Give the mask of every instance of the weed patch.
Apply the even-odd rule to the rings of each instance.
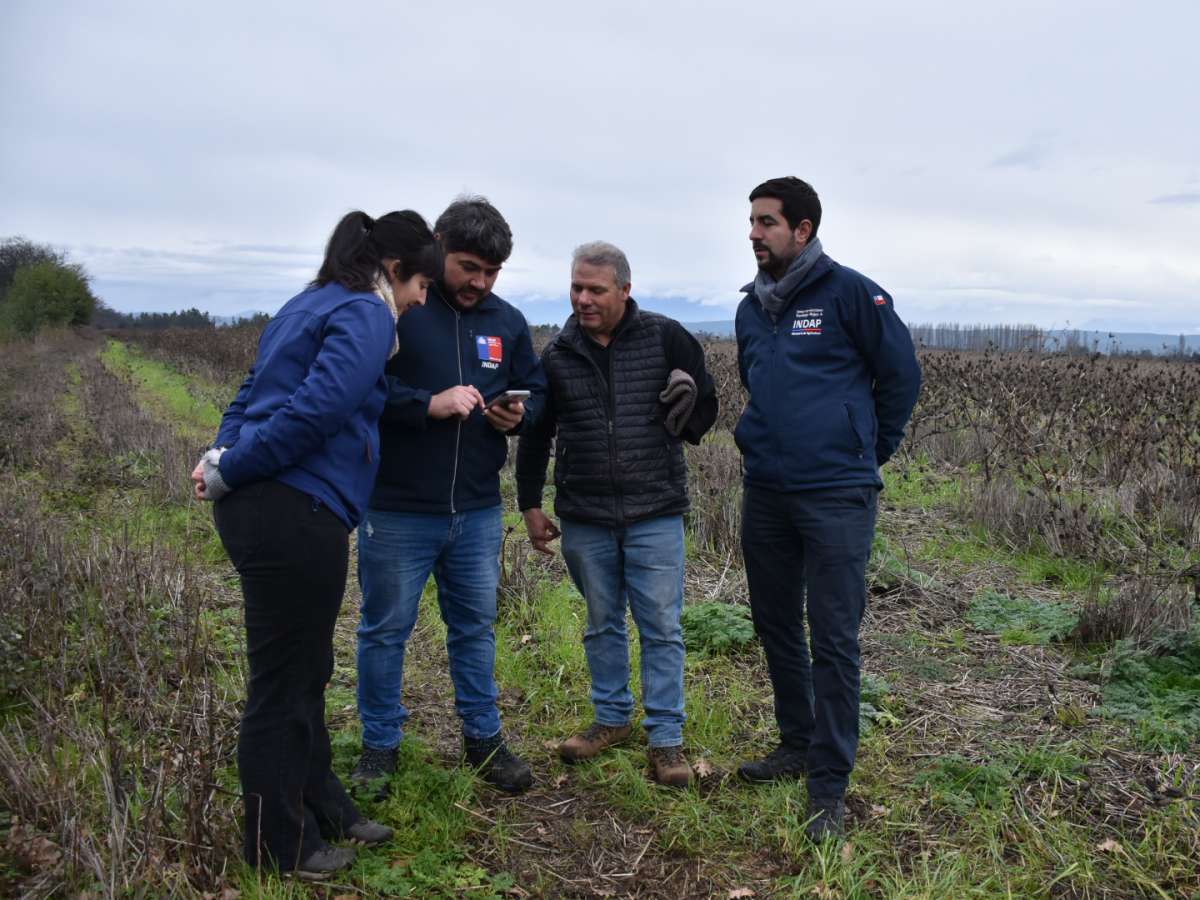
[[[866,733],[876,726],[883,727],[898,725],[900,721],[891,708],[893,701],[890,684],[883,677],[863,672],[861,677],[860,698],[860,730]]]
[[[934,802],[962,815],[967,815],[978,809],[1001,810],[1010,802],[1013,782],[1011,769],[998,763],[974,763],[957,754],[950,754],[937,761],[932,767],[918,774],[914,780],[914,786],[927,788]]]
[[[1039,645],[1062,640],[1073,631],[1078,620],[1078,612],[1071,604],[1062,602],[1041,602],[986,589],[975,596],[966,615],[971,625],[983,632],[999,635],[1003,643]]]
[[[1128,646],[1120,646],[1103,693],[1103,714],[1135,723],[1139,740],[1151,748],[1170,751],[1184,751],[1200,734],[1200,627],[1161,639],[1145,650],[1135,650]]]
[[[684,607],[681,618],[687,652],[702,654],[716,654],[732,652],[743,649],[752,644],[756,637],[748,606],[717,602],[704,602]]]
[[[929,590],[938,586],[936,580],[911,566],[896,553],[884,535],[877,532],[874,539],[868,570],[868,584],[875,591],[894,591],[908,586],[921,590]]]

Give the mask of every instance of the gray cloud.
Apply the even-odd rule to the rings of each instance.
[[[313,275],[332,224],[349,209],[415,208],[431,219],[461,190],[488,194],[512,223],[517,246],[497,288],[540,320],[565,314],[567,260],[575,244],[601,237],[624,247],[633,265],[635,296],[661,303],[683,319],[730,317],[753,270],[746,225],[748,191],[765,177],[792,172],[815,183],[825,207],[822,236],[831,255],[883,283],[907,318],[1059,323],[1103,298],[1151,303],[1156,317],[1194,327],[1200,268],[1189,238],[1160,206],[1193,204],[1200,124],[1178,113],[1194,105],[1189,72],[1200,6],[1188,0],[1158,0],[1134,15],[1113,0],[963,4],[947,0],[812,7],[612,0],[599,17],[560,3],[420,5],[365,1],[349,15],[312,0],[276,7],[219,0],[200,5],[14,0],[0,5],[0,197],[0,235],[17,234],[67,247],[94,273],[99,293],[120,309],[168,309],[196,305],[221,313],[276,308]],[[1100,305],[1087,311],[1123,328],[1148,308]],[[1119,46],[1125,66],[1109,62]]]
[[[1200,204],[1200,192],[1181,192],[1179,193],[1160,195],[1148,201],[1153,204],[1164,205],[1195,205]]]
[[[1029,144],[996,157],[989,165],[993,168],[1020,168],[1035,171],[1041,168],[1049,158],[1051,152],[1049,146],[1042,144]]]

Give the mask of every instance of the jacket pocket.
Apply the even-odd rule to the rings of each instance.
[[[865,443],[862,432],[856,418],[853,407],[849,402],[843,402],[851,435],[853,440],[852,444],[859,458],[863,457],[865,449]]]

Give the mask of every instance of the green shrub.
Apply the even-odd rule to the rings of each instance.
[[[728,653],[745,648],[755,640],[755,634],[748,607],[720,602],[705,602],[684,607],[681,618],[685,644],[688,651],[704,654]]]
[[[87,324],[95,308],[96,300],[89,288],[86,277],[76,267],[50,262],[41,262],[17,270],[0,306],[0,329],[20,335],[29,335],[45,327]]]

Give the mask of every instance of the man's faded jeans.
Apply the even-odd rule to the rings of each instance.
[[[635,522],[618,529],[563,519],[562,551],[572,579],[586,600],[588,617],[584,645],[592,682],[591,696],[597,722],[607,725],[630,724],[634,711],[634,699],[630,689],[630,660],[625,608],[631,609],[640,637],[644,725],[651,747],[680,746],[684,716],[684,646],[680,621],[683,600],[684,536],[682,516],[666,516]]]
[[[358,574],[363,596],[358,634],[358,703],[364,746],[386,750],[398,746],[409,713],[401,700],[405,646],[416,623],[421,594],[431,572],[435,578],[440,611],[447,628],[449,667],[464,735],[472,739],[492,737],[501,731],[494,674],[496,597],[499,575],[499,552],[502,535],[502,507],[498,506],[448,515],[370,510],[358,530]]]

